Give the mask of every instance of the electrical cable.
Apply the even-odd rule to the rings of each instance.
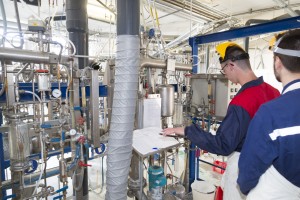
[[[69,55],[71,56],[75,56],[76,52],[77,51],[75,46],[73,42],[68,38],[64,36],[60,35],[54,35],[56,36],[63,39],[69,43],[72,47],[73,48],[73,52]]]

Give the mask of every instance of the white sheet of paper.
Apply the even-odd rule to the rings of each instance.
[[[158,134],[162,131],[160,128],[154,127],[147,127],[149,128],[139,129],[134,131],[133,134],[133,146],[134,150],[138,152],[139,154],[143,156],[150,155],[153,153],[158,151],[152,148],[163,149],[167,149],[176,146],[180,144],[175,138],[169,137],[163,137],[165,136]]]

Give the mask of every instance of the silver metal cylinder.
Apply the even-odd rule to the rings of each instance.
[[[50,87],[49,74],[45,73],[39,73],[38,76],[38,90],[41,91],[50,91]]]
[[[141,65],[139,65],[143,68],[147,68],[162,69],[167,69],[167,62],[165,60],[161,60],[148,58],[142,58],[140,61]],[[176,63],[175,66],[175,70],[180,71],[190,71],[192,70],[192,66],[193,65],[189,64]]]
[[[174,111],[174,87],[171,85],[161,85],[159,88],[161,99],[161,116],[164,117],[169,117],[173,115]]]
[[[179,126],[183,124],[183,107],[182,103],[178,102],[177,101],[174,105],[174,110],[173,121],[173,125],[175,126]]]

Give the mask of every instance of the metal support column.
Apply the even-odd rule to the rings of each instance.
[[[195,180],[195,176],[196,172],[195,169],[196,157],[196,153],[195,148],[196,150],[196,145],[192,143],[190,144],[189,159],[189,173],[190,171],[189,176],[189,191],[191,191],[191,185]]]
[[[2,182],[5,181],[5,172],[4,159],[5,161],[4,156],[4,151],[3,140],[3,136],[1,132],[0,134],[0,179],[1,183],[0,181],[0,186],[2,186]],[[3,199],[4,196],[6,196],[6,191],[5,189],[1,189],[0,192],[0,199]],[[2,110],[0,110],[0,125],[1,127],[3,123]]]
[[[69,33],[69,39],[73,42],[76,49],[76,55],[81,55],[74,64],[80,69],[82,69],[88,65],[88,57],[81,57],[88,55],[88,25],[87,4],[87,0],[66,0],[66,21],[67,29]],[[73,199],[82,200],[88,200],[89,196],[88,195],[88,171],[85,167],[83,178],[82,187],[79,191],[74,191]],[[74,108],[80,106],[79,97],[79,77],[73,78],[73,91],[70,99],[73,103]],[[80,116],[80,111],[74,111],[75,122]],[[88,154],[84,162],[87,163]],[[85,147],[84,150],[85,153]]]
[[[195,40],[189,40],[189,43],[192,48],[192,60],[193,58],[192,72],[193,74],[197,74],[198,72],[198,44],[195,43]]]

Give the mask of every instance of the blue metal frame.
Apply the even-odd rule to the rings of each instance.
[[[192,73],[195,74],[197,73],[198,69],[198,44],[194,43],[197,41],[195,40],[193,40],[192,43],[192,45],[190,44],[192,47],[193,62],[192,69]]]
[[[216,33],[193,37],[194,38],[189,38],[189,45],[192,47],[193,65],[192,73],[198,73],[198,45],[203,44],[239,38],[268,33],[281,31],[296,28],[300,28],[300,16],[296,16],[298,17],[294,17],[276,21],[273,21],[256,25],[244,27]],[[195,150],[195,145],[191,143],[190,147],[192,150],[189,154],[190,158],[189,164],[190,172],[189,176],[190,180],[189,181],[190,185],[189,187],[191,190],[191,184],[195,179],[195,162],[196,158],[194,148]],[[199,177],[197,171],[197,179]]]
[[[11,166],[10,165],[10,160],[5,160],[4,157],[3,136],[1,132],[0,134],[0,171],[2,179],[0,181],[4,181],[5,179],[5,169],[6,169]],[[107,86],[105,85],[99,85],[99,97],[107,97]],[[19,89],[22,90],[32,91],[32,83],[19,83]],[[20,95],[20,101],[24,101],[24,102],[33,100],[32,98],[32,94],[25,93]],[[62,99],[65,99],[66,97],[67,83],[61,83],[60,86],[62,94]],[[6,94],[3,94],[0,98],[0,103],[5,103],[6,101]],[[55,156],[60,154],[60,152],[54,152],[56,151],[48,153],[48,157],[50,157]],[[86,86],[86,96],[90,98],[90,86]],[[51,86],[51,90],[56,89],[58,89],[58,83],[52,83]],[[6,189],[2,188],[1,192],[3,197],[7,197],[6,194]],[[41,157],[40,153],[36,154],[33,154],[29,157],[33,158],[37,157],[41,158]],[[39,94],[38,89],[38,85],[34,83],[34,91],[38,94]],[[67,146],[64,150],[65,153],[71,152],[71,148]],[[2,110],[0,110],[0,127],[2,124]],[[81,96],[81,90],[79,90],[80,94],[80,98]],[[49,93],[46,98],[50,99],[49,98]],[[0,88],[1,90],[1,85]]]
[[[19,83],[19,90],[23,90],[32,91],[32,83]],[[105,85],[99,85],[99,97],[107,97],[107,86]],[[20,94],[20,101],[31,101],[32,99],[32,94],[24,93],[26,94]],[[62,99],[65,99],[66,97],[67,83],[61,83],[61,88],[62,96],[61,94]],[[6,95],[5,93],[1,96],[0,97],[0,103],[5,103],[6,101]],[[51,86],[51,90],[56,89],[58,89],[58,83],[52,83]],[[86,86],[86,96],[89,97],[90,95],[90,86]],[[35,82],[34,86],[34,90],[38,95],[38,86]],[[81,97],[81,90],[79,90],[80,94]],[[1,90],[1,85],[0,88]],[[49,96],[48,97],[49,99]]]
[[[192,192],[191,185],[195,180],[195,173],[196,175],[195,167],[196,161],[195,163],[196,153],[196,145],[193,143],[190,144],[189,161],[189,193],[191,190]]]
[[[281,31],[290,29],[299,28],[300,28],[300,16],[296,16],[298,17],[289,18],[281,20],[269,22],[251,26],[229,30],[227,31],[210,34],[201,36],[197,36],[192,38],[189,38],[189,44],[192,48],[192,49],[196,47],[197,49],[197,45],[220,41],[233,39],[238,38],[247,37],[255,35]],[[196,55],[198,54],[194,54],[192,55]]]

